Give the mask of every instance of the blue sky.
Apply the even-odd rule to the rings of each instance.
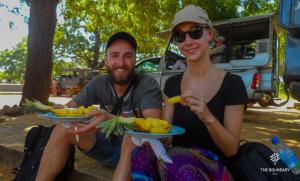
[[[2,3],[8,6],[8,8],[3,8],[5,7],[0,8],[0,43],[0,51],[7,49],[11,49],[12,48],[24,38],[28,33],[28,25],[24,20],[24,16],[29,16],[29,8],[26,4],[22,5],[20,9],[20,14],[24,15],[23,16],[19,15],[17,15],[8,12],[8,9],[10,9],[20,6],[19,0],[0,0],[0,3]],[[9,26],[9,23],[11,20],[14,24],[14,28],[12,30]]]
[[[25,22],[24,17],[29,17],[29,8],[30,7],[25,4],[21,4],[19,1],[21,0],[0,0],[0,4],[4,4],[4,5],[8,6],[8,8],[0,7],[0,51],[7,49],[10,49],[16,46],[16,44],[20,42],[22,39],[28,35],[28,24]],[[65,0],[62,0],[62,1],[57,8],[57,13],[58,23],[64,22],[63,21],[63,17],[59,15],[65,3]],[[9,10],[13,9],[15,7],[19,7],[19,11],[20,11],[19,15],[15,15],[15,14],[9,12]],[[14,23],[14,27],[12,30],[9,26],[10,21]]]

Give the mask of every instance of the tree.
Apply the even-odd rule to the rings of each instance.
[[[51,80],[52,66],[53,65],[52,58],[52,51],[56,22],[56,8],[59,0],[32,0],[29,2],[30,6],[29,28],[28,41],[28,51],[26,67],[22,98],[20,104],[24,101],[25,98],[34,99],[40,100],[43,103],[47,103],[50,93]]]
[[[10,81],[15,80],[21,83],[23,80],[24,72],[26,59],[27,47],[26,42],[27,44],[27,38],[24,38],[21,42],[16,45],[16,47],[10,50],[5,50],[0,52],[0,67],[3,71],[1,79],[5,79]]]
[[[279,4],[279,0],[240,0],[241,6],[243,9],[241,13],[242,16],[248,16],[262,14],[274,12],[276,12],[278,8]]]

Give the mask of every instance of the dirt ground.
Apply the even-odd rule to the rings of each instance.
[[[242,129],[241,139],[245,139],[249,141],[257,141],[265,144],[272,148],[271,140],[272,136],[276,135],[280,137],[281,141],[293,149],[300,159],[300,111],[295,110],[285,111],[287,110],[264,111],[260,111],[256,109],[251,109],[246,112],[245,117],[245,122]]]

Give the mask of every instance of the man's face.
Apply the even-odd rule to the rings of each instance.
[[[107,50],[106,54],[106,58],[105,62],[108,69],[108,71],[113,80],[115,84],[120,85],[125,85],[129,83],[133,74],[135,65],[135,53],[136,53],[134,49],[129,42],[128,42],[124,40],[117,40],[111,44]]]

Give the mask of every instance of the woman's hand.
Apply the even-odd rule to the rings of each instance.
[[[172,148],[173,144],[172,146],[173,141],[173,137],[169,137],[165,138],[162,138],[160,141],[164,144],[165,148]]]
[[[181,104],[190,107],[190,110],[195,113],[200,120],[207,124],[211,123],[215,120],[214,117],[209,110],[206,104],[205,98],[203,94],[199,93],[198,94],[190,90],[183,92],[182,96],[181,94],[182,100]]]
[[[73,134],[77,134],[89,132],[96,132],[97,130],[96,126],[100,123],[106,120],[111,119],[114,117],[112,114],[110,114],[106,111],[102,109],[98,110],[92,110],[89,114],[89,116],[93,116],[94,117],[90,120],[89,124],[79,124],[75,126],[78,126],[78,130],[73,132],[75,133]]]

